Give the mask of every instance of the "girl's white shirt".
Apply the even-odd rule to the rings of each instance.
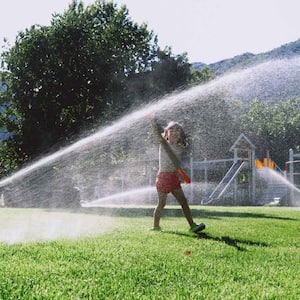
[[[162,146],[160,144],[159,149],[159,172],[177,172],[177,168],[173,163],[169,157],[169,156]],[[169,144],[169,145],[171,149],[178,159],[179,161],[181,158],[181,157],[183,150],[182,146],[177,144]]]

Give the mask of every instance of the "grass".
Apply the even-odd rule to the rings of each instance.
[[[206,222],[207,228],[204,233],[197,237],[187,232],[187,225],[179,207],[167,207],[161,223],[163,232],[153,232],[148,230],[152,223],[152,208],[95,209],[85,211],[94,217],[98,215],[100,227],[102,218],[112,215],[114,228],[98,235],[89,236],[85,235],[74,239],[61,238],[57,240],[20,243],[10,245],[0,242],[0,299],[300,299],[300,241],[299,237],[300,227],[300,209],[273,207],[193,207],[193,213],[197,221]],[[7,215],[13,210],[0,209],[0,217]],[[23,210],[15,210],[19,215]]]

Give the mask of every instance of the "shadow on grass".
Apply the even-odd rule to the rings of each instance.
[[[224,243],[235,248],[239,251],[247,251],[247,249],[243,247],[242,247],[238,244],[245,244],[243,245],[254,246],[265,247],[269,246],[266,243],[262,242],[258,242],[242,239],[234,239],[227,236],[218,237],[214,237],[204,232],[200,232],[199,234],[195,235],[180,232],[172,231],[161,231],[161,233],[172,234],[181,236],[185,236],[191,238],[204,239]]]
[[[152,216],[154,208],[144,207],[121,207],[101,206],[103,207],[85,208],[81,208],[78,212],[85,213],[114,216],[127,217],[139,217]],[[206,210],[201,208],[197,209],[191,209],[193,217],[202,218],[213,219],[217,219],[226,217],[239,218],[259,218],[285,220],[297,220],[293,218],[282,217],[268,214],[252,212],[240,212],[224,211]],[[180,207],[166,207],[163,212],[163,216],[168,217],[182,217],[183,215],[182,211]]]
[[[266,247],[268,246],[266,243],[262,242],[258,242],[242,239],[233,239],[227,236],[217,237],[210,236],[210,235],[203,232],[201,233],[199,233],[197,237],[200,239],[204,239],[211,240],[219,242],[223,242],[228,245],[231,246],[235,247],[237,250],[241,251],[245,251],[246,249],[239,246],[238,244],[242,244],[252,246]]]

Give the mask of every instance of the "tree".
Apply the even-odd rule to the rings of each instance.
[[[208,66],[205,66],[201,71],[197,70],[193,70],[191,74],[191,83],[196,84],[206,82],[210,80],[214,79],[214,75],[213,73]]]
[[[300,99],[292,99],[285,101],[280,101],[272,106],[258,100],[252,102],[248,111],[241,117],[241,123],[244,130],[250,137],[258,149],[257,153],[262,157],[266,155],[266,151],[270,151],[271,158],[282,168],[284,168],[285,163],[288,159],[288,153],[290,148],[299,151],[300,143]]]
[[[152,65],[152,70],[151,74],[153,87],[157,90],[156,94],[160,94],[170,92],[180,87],[186,86],[191,78],[191,72],[186,53],[179,55],[173,55],[169,46],[162,51],[158,51],[157,56],[157,60]]]
[[[144,103],[155,98],[157,98],[180,88],[186,88],[192,80],[191,73],[191,68],[186,53],[178,55],[173,54],[170,47],[167,47],[163,50],[157,48],[157,55],[151,65],[151,69],[141,73],[132,73],[128,79],[126,86],[122,95],[123,99],[125,98],[134,103]]]
[[[14,46],[4,54],[4,58],[6,66],[6,75],[5,82],[8,87],[5,99],[1,98],[3,102],[9,103],[6,124],[13,136],[24,159],[31,158],[60,141],[66,141],[74,134],[78,133],[82,127],[91,125],[100,118],[107,119],[118,111],[117,107],[122,106],[121,99],[114,96],[123,88],[128,77],[133,74],[149,70],[153,59],[156,55],[157,47],[153,32],[149,32],[145,23],[139,26],[129,18],[127,8],[123,5],[119,10],[113,2],[98,1],[85,9],[82,2],[73,1],[63,15],[54,15],[50,26],[33,26],[18,35]]]
[[[200,159],[214,159],[225,158],[231,156],[230,151],[229,153],[230,148],[240,133],[239,121],[232,113],[232,104],[224,99],[224,95],[220,92],[214,92],[206,96],[200,97],[197,101],[197,106],[192,107],[191,111],[188,115],[189,119],[193,120],[192,126],[194,127],[188,131],[193,133],[193,157]]]

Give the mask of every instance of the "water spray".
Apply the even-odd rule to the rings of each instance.
[[[211,97],[211,105],[220,97],[229,101],[238,99],[248,101],[249,97],[254,98],[271,93],[274,89],[271,82],[281,82],[279,78],[284,78],[285,83],[289,81],[293,82],[296,76],[300,77],[300,58],[296,58],[288,60],[280,60],[263,63],[245,70],[236,71],[221,76],[207,83],[196,86],[184,91],[171,94],[128,114],[108,126],[99,128],[97,132],[35,162],[0,181],[0,188],[10,190],[12,200],[19,205],[39,197],[38,203],[44,199],[49,202],[60,201],[64,198],[74,198],[72,193],[68,197],[64,192],[68,189],[78,189],[82,201],[91,201],[116,194],[133,190],[138,186],[143,188],[153,184],[151,172],[156,173],[154,169],[157,153],[156,146],[149,140],[150,124],[148,116],[150,112],[155,112],[158,117],[165,120],[178,118],[186,122],[191,131],[198,126],[199,113],[206,109],[203,104],[207,97]],[[210,131],[215,129],[216,124],[207,125],[207,140],[198,142],[199,153],[210,153],[207,149],[218,149],[217,141],[209,140]],[[293,93],[300,95],[299,85]],[[293,84],[285,84],[285,88],[289,88]],[[221,129],[224,137],[224,128]],[[262,94],[260,89],[264,89]],[[188,177],[184,177],[187,182]],[[30,205],[35,205],[32,201]]]

